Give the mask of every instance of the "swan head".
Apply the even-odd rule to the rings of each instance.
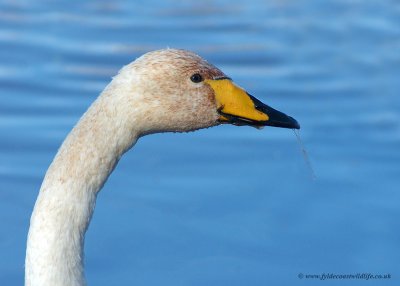
[[[247,125],[255,127],[270,126],[300,129],[299,125],[295,119],[264,104],[237,85],[219,69],[194,53],[186,50],[164,49],[147,53],[140,57],[130,64],[121,69],[120,73],[113,80],[124,87],[124,94],[131,98],[132,105],[127,101],[127,105],[136,112],[140,110],[142,131],[143,134],[172,131],[177,132],[191,131],[221,124]]]

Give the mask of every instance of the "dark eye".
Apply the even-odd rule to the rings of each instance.
[[[190,77],[191,81],[195,83],[199,83],[199,82],[203,81],[203,77],[199,74],[198,73],[194,74]]]

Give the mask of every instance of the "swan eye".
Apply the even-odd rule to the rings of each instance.
[[[191,81],[195,83],[199,83],[199,82],[203,81],[203,77],[199,74],[198,73],[194,74],[190,77]]]

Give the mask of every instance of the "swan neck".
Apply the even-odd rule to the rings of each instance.
[[[77,286],[85,285],[83,266],[84,254],[84,238],[94,210],[96,198],[98,193],[115,167],[119,159],[137,140],[138,134],[129,122],[121,121],[118,115],[125,110],[119,110],[119,106],[124,106],[125,102],[117,102],[119,98],[115,88],[109,86],[97,100],[91,106],[65,140],[45,175],[32,215],[28,237],[25,267],[25,286],[56,286],[60,285]]]

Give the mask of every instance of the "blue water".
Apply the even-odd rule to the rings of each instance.
[[[145,137],[123,158],[99,196],[95,213],[86,238],[86,273],[89,285],[330,285],[400,285],[400,279],[400,79],[400,5],[398,1],[299,0],[241,1],[128,1],[22,1],[0,0],[0,285],[23,285],[25,242],[31,212],[46,169],[69,130],[121,66],[150,50],[171,47],[193,50],[219,67],[239,84],[266,103],[295,117],[301,124],[301,135],[317,177],[313,180],[292,130],[272,128],[258,130],[248,127],[222,126],[187,134],[161,134]],[[392,279],[367,281],[298,279],[298,274],[333,274],[392,274]]]

